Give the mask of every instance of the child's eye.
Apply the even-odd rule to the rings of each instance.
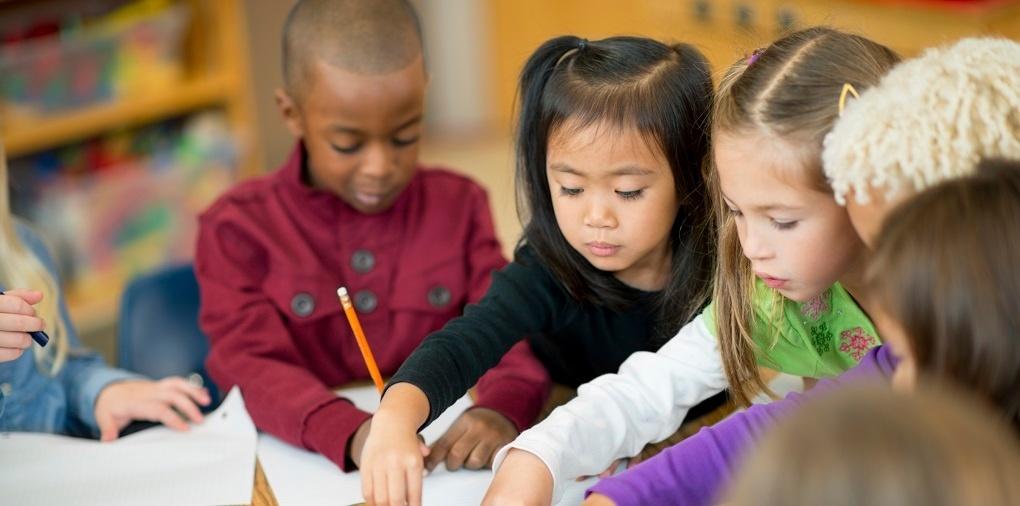
[[[773,226],[780,230],[788,230],[794,228],[799,222],[795,220],[791,221],[782,221],[772,220]]]
[[[575,188],[561,187],[560,194],[566,196],[571,197],[576,196],[583,192],[583,188]]]
[[[728,212],[735,217],[739,217],[743,215],[742,214],[738,209],[728,208],[727,207]]]
[[[418,142],[421,137],[416,135],[412,137],[406,138],[395,137],[391,140],[393,144],[398,147],[404,147],[409,146]]]
[[[643,188],[638,190],[628,191],[616,191],[616,193],[624,199],[628,200],[632,200],[637,199],[643,196]]]
[[[361,143],[357,143],[349,146],[339,146],[334,144],[330,144],[332,148],[339,153],[346,154],[353,154],[357,152],[361,147]]]

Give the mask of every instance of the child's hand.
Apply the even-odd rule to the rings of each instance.
[[[362,491],[367,505],[372,506],[404,505],[421,506],[422,479],[424,472],[423,458],[429,454],[430,450],[417,436],[417,426],[409,425],[399,416],[392,416],[381,409],[373,417],[369,431],[361,456]]]
[[[583,506],[614,506],[617,504],[607,497],[596,493],[597,494],[592,494],[583,502]]]
[[[188,430],[187,420],[196,423],[203,421],[203,417],[197,405],[208,405],[211,401],[208,391],[179,377],[169,377],[159,381],[143,380],[135,380],[116,382],[105,387],[100,393],[96,401],[95,415],[101,434],[101,441],[110,441],[116,439],[120,430],[127,426],[132,420],[141,420],[159,422],[175,430]]]
[[[0,362],[12,361],[18,358],[31,346],[32,340],[27,332],[44,330],[45,325],[42,319],[37,317],[33,306],[42,300],[42,292],[31,290],[16,289],[7,291],[4,295],[0,295]]]
[[[514,505],[527,506],[548,505],[552,502],[553,484],[553,478],[545,464],[535,455],[527,451],[516,449],[511,449],[493,479],[483,500],[483,506],[507,506]]]
[[[480,469],[490,467],[495,453],[501,448],[515,439],[519,433],[511,421],[501,414],[493,410],[485,408],[476,408],[464,412],[441,438],[432,445],[431,452],[426,461],[426,467],[430,472],[441,462],[445,461],[448,470],[454,471],[464,467],[471,469]]]

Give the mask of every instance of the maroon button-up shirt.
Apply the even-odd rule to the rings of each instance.
[[[347,471],[345,452],[348,440],[369,415],[333,393],[330,388],[370,377],[337,298],[336,288],[346,286],[359,306],[359,318],[383,375],[391,375],[426,336],[463,311],[464,305],[478,301],[489,287],[491,273],[506,264],[495,234],[485,191],[470,179],[442,169],[420,168],[390,210],[374,215],[361,214],[332,194],[302,184],[302,151],[300,143],[287,163],[276,173],[241,183],[219,199],[201,217],[195,264],[202,297],[200,324],[211,340],[207,369],[222,390],[238,384],[257,427],[293,444],[321,453]],[[489,407],[507,416],[520,430],[532,424],[549,391],[549,375],[523,341],[477,384],[477,406]]]

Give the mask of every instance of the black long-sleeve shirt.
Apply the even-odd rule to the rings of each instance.
[[[425,425],[431,422],[460,397],[487,371],[497,364],[510,347],[522,339],[529,338],[533,353],[548,369],[553,381],[575,387],[603,374],[616,372],[623,361],[635,351],[653,351],[652,333],[655,322],[655,293],[633,289],[633,303],[627,310],[617,311],[576,300],[540,261],[534,251],[525,246],[518,250],[512,263],[494,274],[490,289],[477,304],[467,306],[463,315],[450,321],[441,329],[429,335],[403,364],[389,383],[408,382],[423,390],[429,399],[430,413]]]

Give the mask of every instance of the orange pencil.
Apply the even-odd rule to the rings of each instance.
[[[342,306],[356,339],[359,348],[371,377],[380,393],[382,393],[384,388],[384,384],[379,370],[355,311],[345,287],[340,287],[337,291]]]

